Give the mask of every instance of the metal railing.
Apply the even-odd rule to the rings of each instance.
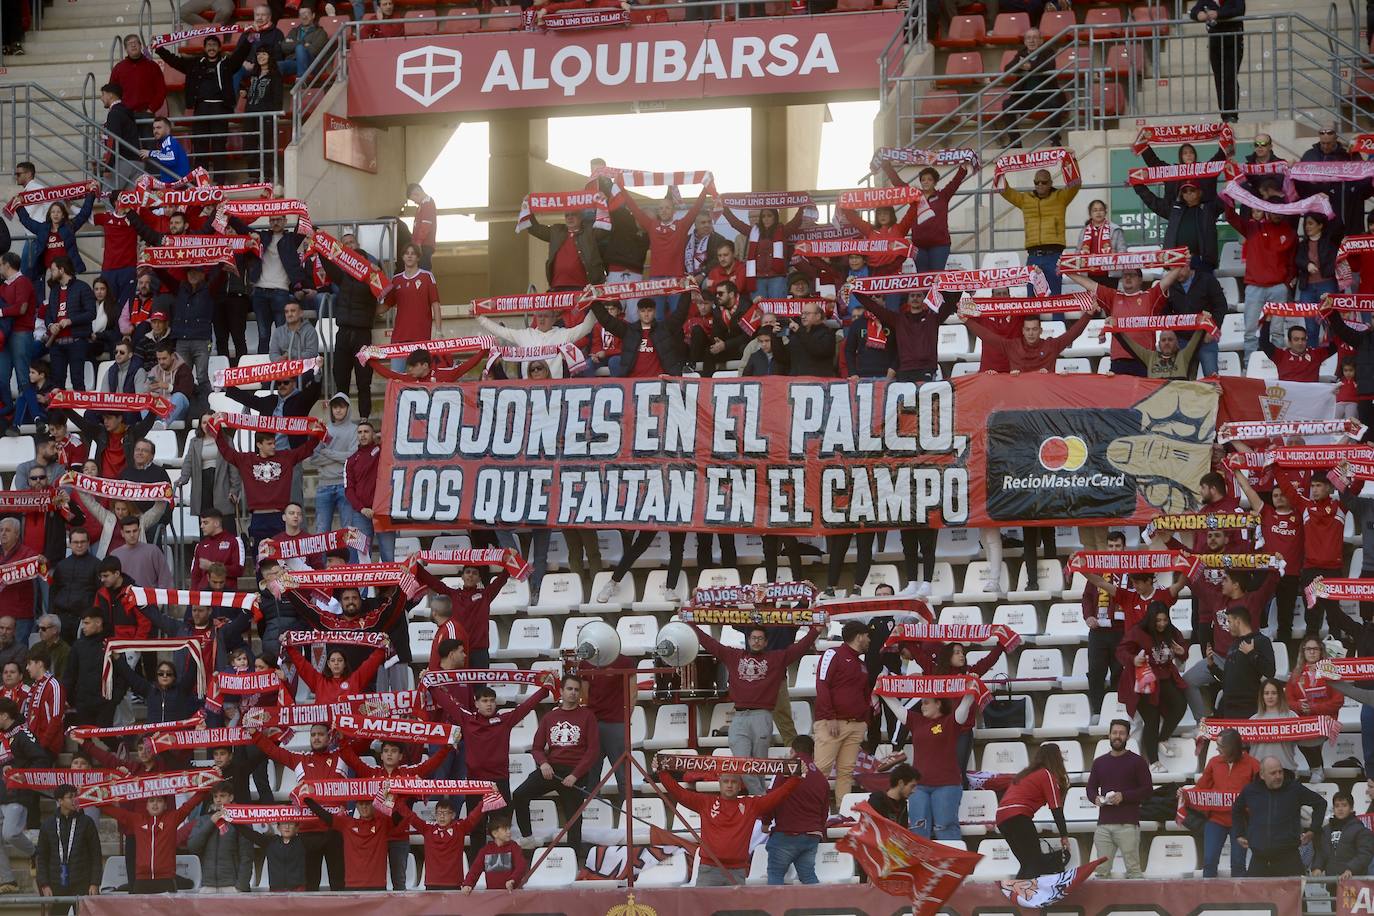
[[[302,124],[307,122],[336,82],[347,78],[348,47],[353,41],[364,40],[361,33],[379,27],[415,28],[418,20],[398,18],[386,20],[348,21],[340,28],[292,88],[293,136],[300,136]],[[632,15],[653,16],[662,13],[663,19],[645,19],[644,22],[669,21],[725,21],[766,16],[791,15],[797,18],[835,15],[831,13],[790,13],[788,3],[777,0],[674,0],[633,6]],[[425,29],[432,25],[437,34],[470,32],[511,31],[519,29],[521,13],[477,13],[422,18]],[[925,3],[917,2],[909,7],[897,36],[912,34],[924,43],[926,31]],[[884,73],[900,73],[900,62],[890,61],[901,49],[898,37],[894,37],[882,54]],[[873,11],[891,12],[888,8]]]

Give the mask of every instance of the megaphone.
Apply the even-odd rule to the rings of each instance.
[[[686,623],[675,621],[667,624],[660,629],[655,651],[660,660],[665,664],[672,667],[680,667],[690,664],[699,653],[699,640],[697,635]]]
[[[615,628],[602,621],[595,621],[584,625],[578,633],[578,641],[575,652],[578,658],[598,667],[605,667],[612,663],[621,653],[621,640]]]

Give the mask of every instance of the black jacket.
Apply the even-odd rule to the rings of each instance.
[[[1355,350],[1356,381],[1357,393],[1361,395],[1374,395],[1374,328],[1358,331],[1346,324],[1338,310],[1332,310],[1328,315],[1329,326],[1334,334],[1339,337]],[[1370,648],[1374,651],[1374,640],[1371,640]],[[1336,606],[1332,601],[1331,606]]]
[[[6,767],[25,768],[46,768],[54,765],[51,755],[39,744],[34,736],[25,725],[19,724],[3,734],[12,756]],[[29,789],[14,790],[0,783],[0,803],[6,804],[13,803],[36,807],[36,793]]]
[[[305,890],[305,851],[304,844],[299,834],[288,844],[283,842],[281,837],[274,833],[262,833],[252,832],[252,839],[254,844],[265,850],[265,862],[267,869],[269,889],[274,892],[297,890]]]
[[[53,568],[50,590],[50,604],[53,612],[64,618],[64,634],[67,621],[76,620],[79,624],[80,616],[93,605],[95,594],[99,587],[98,572],[100,560],[89,551],[81,557],[69,555],[57,562]]]
[[[606,273],[600,247],[607,231],[591,228],[584,224],[584,228],[577,234],[576,245],[589,284],[599,284],[605,281]],[[561,223],[547,226],[540,223],[532,216],[529,230],[532,235],[548,243],[548,252],[545,265],[547,282],[552,285],[555,255],[570,235],[567,226]]]
[[[84,895],[89,888],[100,884],[102,869],[101,843],[96,822],[79,810],[67,818],[56,811],[40,824],[36,858],[36,883],[39,888],[61,888],[61,850],[66,850],[68,880],[65,887],[75,894]]]
[[[140,137],[137,123],[129,109],[121,101],[108,108],[104,129],[109,138],[114,138],[115,147],[112,151],[118,154],[118,158],[126,160],[136,161],[136,152],[140,147]]]
[[[128,687],[145,700],[147,711],[146,722],[172,722],[191,717],[202,709],[203,699],[195,694],[195,679],[190,677],[179,677],[170,688],[163,688],[149,682],[128,666],[121,654],[114,657],[114,667],[116,674]]]
[[[888,371],[897,369],[897,349],[895,341],[889,337],[885,347],[877,348],[868,346],[867,317],[854,319],[846,331],[844,349],[848,374],[864,378],[885,378]]]
[[[1357,817],[1353,816],[1342,822],[1332,819],[1314,840],[1312,868],[1322,870],[1326,875],[1338,876],[1348,869],[1354,875],[1366,875],[1374,855],[1374,835]]]
[[[751,353],[742,370],[741,375],[745,377],[756,377],[772,375],[789,375],[788,368],[786,361],[786,349],[780,338],[775,338],[778,356],[774,357],[760,348]]]
[[[1144,204],[1161,218],[1168,220],[1163,247],[1182,247],[1183,243],[1178,241],[1181,234],[1187,239],[1186,230],[1191,230],[1197,241],[1187,246],[1192,254],[1200,258],[1214,268],[1219,264],[1219,248],[1217,230],[1217,220],[1225,213],[1225,205],[1218,199],[1204,197],[1196,207],[1186,207],[1181,200],[1174,200],[1171,205],[1167,200],[1156,195],[1146,185],[1133,188]]]
[[[1317,241],[1318,277],[1335,278],[1335,261],[1341,238],[1337,224],[1331,221]],[[1308,272],[1308,265],[1311,259],[1309,255],[1309,240],[1300,229],[1295,256],[1297,276],[1297,289],[1306,289],[1314,282]]]
[[[1261,633],[1255,632],[1246,636],[1235,638],[1225,660],[1222,679],[1222,699],[1226,708],[1232,710],[1243,708],[1254,710],[1257,706],[1262,681],[1275,676],[1275,657],[1272,642]],[[1254,640],[1254,650],[1248,653],[1242,651],[1241,646],[1247,640]]]
[[[1246,0],[1198,0],[1188,12],[1188,20],[1196,21],[1198,12],[1217,11],[1219,15],[1217,21],[1206,25],[1208,33],[1212,35],[1243,31],[1243,20],[1246,13]]]
[[[356,279],[322,256],[320,261],[326,274],[339,290],[334,302],[334,316],[338,326],[357,330],[370,331],[375,327],[377,312],[377,299],[367,282]]]
[[[611,211],[611,228],[600,241],[601,262],[609,269],[622,269],[642,274],[649,245],[648,238],[640,228],[632,213],[623,207]],[[611,182],[607,179],[600,179],[599,186],[608,201],[612,198]]]
[[[1232,807],[1232,820],[1235,834],[1247,838],[1251,852],[1268,853],[1284,851],[1297,852],[1301,833],[1300,808],[1312,807],[1311,825],[1314,833],[1321,831],[1327,808],[1325,798],[1287,776],[1283,785],[1278,790],[1270,790],[1259,778],[1245,786],[1239,794]]]
[[[69,283],[67,288],[66,317],[73,323],[69,329],[71,339],[88,339],[92,332],[92,323],[97,316],[97,307],[93,291],[88,283],[74,277]],[[61,289],[57,284],[51,284],[48,288],[48,301],[45,319],[49,325],[56,323],[60,304]],[[42,261],[41,256],[36,259]]]
[[[250,43],[239,42],[232,53],[220,55],[213,61],[204,55],[195,56],[175,54],[164,48],[156,48],[157,55],[167,64],[185,75],[185,104],[188,109],[195,109],[202,103],[219,103],[232,108],[236,102],[232,84],[233,76],[246,58]],[[211,112],[196,112],[202,114]]]
[[[650,339],[665,374],[680,377],[685,366],[687,354],[683,334],[683,326],[693,306],[691,293],[682,293],[676,306],[664,322],[655,321],[649,331]],[[601,325],[610,333],[622,341],[622,377],[632,377],[639,351],[643,328],[637,320],[632,323],[610,314],[600,301],[592,301],[591,307]]]
[[[104,645],[108,634],[102,633],[94,637],[80,636],[72,643],[67,662],[61,681],[69,701],[77,713],[77,718],[83,722],[91,722],[91,717],[105,702],[102,691],[104,656]]]
[[[834,329],[824,324],[812,327],[800,326],[790,333],[787,344],[788,357],[790,365],[790,376],[803,376],[835,377],[836,334]]]
[[[1374,181],[1368,178],[1358,181],[1316,182],[1295,182],[1298,194],[1303,197],[1318,193],[1327,194],[1344,233],[1349,234],[1362,232],[1365,227],[1363,208],[1364,201],[1374,194]],[[1358,161],[1360,157],[1349,152],[1345,146],[1340,144],[1330,153],[1324,153],[1317,142],[1301,156],[1301,162],[1335,162]]]
[[[174,289],[171,318],[170,333],[175,340],[208,341],[212,338],[216,301],[212,289],[212,282],[220,268],[214,268],[207,272],[205,278],[199,286],[192,286],[189,280],[178,283],[168,275],[167,284]]]

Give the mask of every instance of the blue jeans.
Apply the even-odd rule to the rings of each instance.
[[[136,279],[136,267],[129,267],[103,270],[101,274],[106,280],[110,288],[112,296],[122,305],[134,291]]]
[[[71,339],[67,341],[54,343],[49,350],[49,359],[52,371],[52,381],[56,388],[70,388],[77,391],[86,391],[85,369],[90,343],[86,340]],[[70,374],[70,385],[66,382]]]
[[[358,511],[352,518],[354,527],[368,537],[369,541],[376,544],[382,562],[392,562],[394,558],[395,541],[396,537],[393,532],[375,532],[372,520]],[[368,558],[364,558],[365,563]]]
[[[0,405],[7,414],[14,405],[14,397],[11,393],[9,381],[13,372],[21,399],[25,392],[31,392],[28,374],[33,344],[33,332],[12,332],[6,340],[3,350],[0,350]],[[12,422],[16,425],[21,421],[16,417]]]
[[[27,645],[35,627],[35,618],[15,620],[16,632],[15,637],[17,644],[23,646]],[[47,607],[47,594],[41,594],[36,588],[34,597],[42,599],[42,606]],[[47,585],[46,581],[39,578],[36,582]]]
[[[1049,285],[1049,294],[1055,296],[1061,295],[1062,283],[1057,268],[1059,254],[1050,255],[1028,255],[1027,260],[1028,266],[1035,266],[1040,268],[1044,274]]]
[[[265,354],[269,351],[270,337],[273,326],[285,323],[284,306],[291,296],[287,290],[279,289],[257,288],[252,291],[251,303],[258,331],[258,353]]]
[[[927,839],[948,840],[957,840],[961,838],[958,815],[963,789],[961,785],[943,786],[930,786],[918,785],[909,802],[909,822],[911,831]]]
[[[1309,284],[1297,291],[1296,302],[1319,302],[1324,294],[1338,292],[1338,285],[1333,279]],[[1318,345],[1321,328],[1321,322],[1315,318],[1306,318],[1305,322],[1310,346],[1314,347]]]
[[[651,297],[655,303],[655,317],[657,321],[662,322],[666,320],[676,301],[676,297],[664,296]],[[627,321],[633,322],[637,316],[637,300],[624,309],[624,314]],[[645,280],[663,279],[663,277],[653,276],[645,276]]]
[[[771,276],[755,278],[755,299],[762,298],[786,298],[788,294],[786,276]]]
[[[351,524],[352,510],[344,495],[344,484],[318,486],[315,495],[315,532],[320,533],[334,530],[333,520],[335,512],[338,511],[340,528]]]
[[[1237,835],[1232,828],[1225,827],[1208,820],[1204,828],[1204,860],[1203,877],[1217,877],[1222,847],[1229,835],[1231,845],[1230,849],[1231,859],[1231,878],[1244,877],[1246,869],[1246,850],[1239,845]]]
[[[789,866],[794,866],[800,883],[809,885],[819,883],[815,870],[815,861],[819,840],[815,836],[783,834],[773,831],[766,843],[768,856],[767,869],[768,885],[783,885],[786,874]]]
[[[914,261],[917,272],[923,272],[940,271],[945,269],[950,253],[951,248],[950,244],[916,248]]]
[[[173,405],[173,409],[171,413],[164,421],[169,424],[184,419],[189,409],[189,401],[183,393],[179,392],[173,392],[167,396]],[[138,416],[137,412],[132,416]]]
[[[294,49],[294,55],[278,62],[278,67],[283,76],[290,75],[300,76],[306,73],[312,61],[312,57],[306,46],[298,44]]]
[[[1198,354],[1202,377],[1216,376],[1218,365],[1219,341],[1212,340],[1202,343],[1198,349]]]
[[[1243,371],[1248,364],[1249,356],[1259,348],[1258,329],[1263,317],[1263,306],[1268,302],[1286,302],[1289,292],[1287,285],[1280,284],[1271,286],[1246,285],[1244,296],[1244,328],[1243,349],[1245,362],[1242,366]],[[1289,319],[1280,318],[1271,322],[1271,338],[1277,334],[1277,345],[1282,345],[1283,329]]]

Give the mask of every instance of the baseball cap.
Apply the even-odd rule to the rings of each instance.
[[[1200,190],[1200,185],[1193,181],[1189,180],[1190,181],[1184,181],[1180,186],[1180,191],[1184,190],[1190,187],[1196,190]]]
[[[155,312],[150,316],[150,320],[158,320],[166,322],[170,320],[168,316],[165,312]]]

